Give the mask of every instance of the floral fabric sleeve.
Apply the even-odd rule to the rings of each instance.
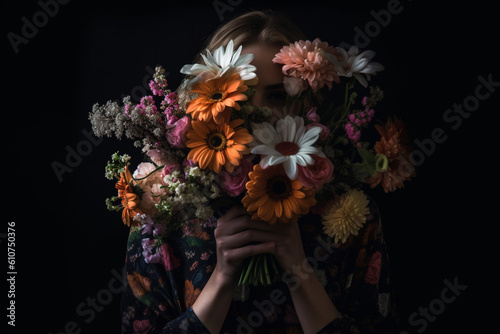
[[[176,285],[176,278],[179,274],[180,261],[175,255],[171,246],[167,243],[163,243],[159,251],[162,259],[160,263],[147,262],[148,257],[147,248],[143,246],[145,240],[139,228],[133,227],[129,236],[127,247],[127,255],[125,269],[126,280],[122,297],[122,333],[138,333],[142,334],[165,333],[209,333],[191,308],[181,306],[182,296],[179,296],[179,291],[183,291],[183,287]]]
[[[393,308],[391,297],[391,286],[389,264],[386,244],[383,237],[378,209],[374,202],[370,200],[370,213],[366,222],[357,236],[352,236],[343,244],[333,244],[332,255],[325,268],[326,284],[325,289],[341,314],[318,333],[378,333],[395,333],[397,323]],[[322,233],[323,244],[332,244],[332,240]]]

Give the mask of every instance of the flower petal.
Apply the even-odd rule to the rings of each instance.
[[[254,154],[271,155],[276,156],[281,155],[276,149],[270,146],[266,145],[259,145],[253,148],[252,147],[251,153]]]
[[[297,177],[298,172],[296,159],[292,156],[290,156],[287,160],[283,162],[283,166],[287,175],[291,180],[295,180]]]

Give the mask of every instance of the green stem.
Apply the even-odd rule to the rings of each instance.
[[[145,179],[160,169],[161,169],[165,166],[163,165],[159,166],[157,166],[152,172],[145,176],[141,178],[132,178],[136,181]]]
[[[350,110],[351,104],[351,100],[349,97],[349,92],[354,87],[352,79],[347,81],[345,85],[345,89],[344,102],[339,108],[335,109],[332,117],[327,124],[328,128],[332,129],[331,134],[335,134],[339,127],[347,116]]]
[[[245,269],[242,271],[242,275],[244,274],[243,282],[242,283],[243,285],[247,284],[251,273],[251,268],[252,268],[254,263],[255,257],[252,257],[249,262]]]
[[[267,285],[271,285],[271,281],[270,276],[268,269],[267,255],[265,255],[264,260],[264,264],[265,276]]]

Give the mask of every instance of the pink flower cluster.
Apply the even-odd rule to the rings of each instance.
[[[167,123],[166,128],[170,128],[174,127],[179,119],[177,115],[179,110],[178,97],[176,93],[172,92],[165,95],[165,99],[161,102],[162,109],[166,109],[165,110],[164,112],[166,117]]]
[[[360,138],[361,140],[361,129],[367,126],[370,121],[374,118],[375,111],[366,107],[364,111],[356,111],[349,115],[348,116],[348,121],[345,126],[345,129],[348,137],[355,146],[359,148],[361,145]],[[366,96],[363,100],[363,106],[366,106]]]
[[[154,78],[154,80],[152,80],[149,82],[149,86],[154,95],[158,96],[162,96],[165,94],[165,90],[167,86],[167,81],[166,79],[162,79]]]
[[[153,96],[146,96],[141,98],[140,102],[141,103],[137,105],[137,107],[141,113],[142,114],[155,114],[157,113],[157,109]]]
[[[166,125],[167,129],[175,126],[175,123],[179,120],[177,115],[179,110],[178,97],[177,92],[172,92],[167,89],[167,81],[164,77],[163,73],[157,69],[157,71],[154,75],[152,80],[149,82],[149,86],[154,96],[164,96],[164,98],[161,102],[161,108],[164,112],[166,117]]]

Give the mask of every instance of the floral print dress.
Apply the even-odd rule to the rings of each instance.
[[[217,220],[213,218],[204,223],[193,218],[182,231],[178,231],[165,238],[160,250],[161,256],[158,264],[147,260],[144,240],[148,235],[139,227],[131,227],[127,247],[125,284],[122,299],[122,332],[146,334],[161,333],[209,333],[191,308],[208,280],[216,264],[216,249],[214,235]],[[320,217],[310,213],[299,220],[305,253],[316,275],[340,313],[338,317],[322,329],[319,333],[394,333],[396,323],[392,305],[389,265],[386,245],[384,241],[377,207],[370,201],[370,214],[357,236],[351,235],[344,244],[334,244],[333,240],[324,233]],[[220,333],[303,333],[294,307],[288,286],[283,279],[269,286],[244,286],[236,289],[229,311]]]

